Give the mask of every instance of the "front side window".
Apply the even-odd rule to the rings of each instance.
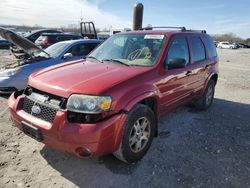
[[[165,40],[165,36],[158,34],[118,34],[114,35],[108,39],[92,52],[92,53],[88,55],[94,57],[100,61],[111,60],[117,60],[129,65],[146,66],[151,66],[155,64],[158,57],[162,49],[162,46]]]
[[[167,63],[174,59],[184,59],[187,65],[188,62],[189,64],[189,53],[187,41],[185,37],[183,36],[177,36],[179,37],[175,37],[171,43],[171,44],[168,51],[167,58]]]
[[[192,56],[194,64],[196,62],[198,62],[206,59],[206,55],[204,46],[200,38],[201,37],[197,37],[191,36],[193,37],[190,37],[191,46],[192,50]]]
[[[56,57],[57,57],[67,48],[68,44],[66,43],[58,43],[54,44],[45,49],[45,53],[46,51],[50,56],[55,58]],[[40,56],[45,56],[44,52],[42,52],[41,51]]]

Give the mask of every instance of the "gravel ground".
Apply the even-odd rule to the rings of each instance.
[[[200,112],[187,107],[182,107],[169,114],[160,121],[159,132],[159,137],[155,138],[147,155],[139,163],[132,165],[123,164],[110,155],[98,158],[92,158],[82,159],[51,149],[21,133],[17,128],[11,126],[7,105],[7,97],[0,97],[0,187],[122,187],[218,187],[240,187],[245,188],[250,186],[250,49],[224,50],[218,49],[220,60],[220,74],[216,91],[214,104],[206,111]],[[0,50],[0,63],[14,61],[7,50]]]

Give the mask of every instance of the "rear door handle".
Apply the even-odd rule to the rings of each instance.
[[[189,69],[186,73],[187,76],[191,75],[192,73],[191,69],[190,71]]]

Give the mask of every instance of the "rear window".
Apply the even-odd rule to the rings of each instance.
[[[208,51],[210,53],[208,54],[209,58],[217,57],[217,53],[216,48],[214,44],[214,42],[210,36],[207,36],[203,39],[205,39],[205,43]]]
[[[206,59],[206,55],[204,46],[200,38],[201,37],[197,37],[193,36],[190,38],[191,40],[192,56],[193,62],[198,62]]]

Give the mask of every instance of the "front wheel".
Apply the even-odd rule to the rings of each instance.
[[[210,107],[212,103],[214,98],[215,84],[214,80],[210,79],[208,83],[205,91],[202,97],[195,102],[195,106],[197,109],[204,110]]]
[[[141,104],[137,104],[128,114],[127,120],[126,120],[123,134],[119,148],[116,152],[113,153],[115,157],[116,157],[120,160],[127,163],[133,163],[141,159],[147,152],[152,142],[153,138],[155,134],[156,127],[156,123],[154,113],[148,106]]]

